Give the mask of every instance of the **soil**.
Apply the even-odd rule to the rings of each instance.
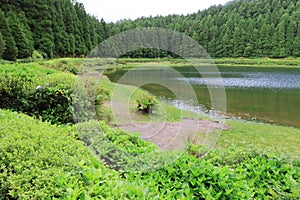
[[[133,133],[137,132],[141,133],[140,138],[146,141],[148,141],[156,145],[163,150],[184,150],[189,143],[204,144],[211,146],[215,145],[221,131],[230,130],[232,129],[228,126],[218,122],[206,121],[198,119],[182,119],[182,122],[134,122],[127,124],[119,125],[118,128],[129,131]]]

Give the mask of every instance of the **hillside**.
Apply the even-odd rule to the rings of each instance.
[[[158,16],[151,18],[141,18],[134,21],[123,21],[113,26],[114,32],[118,32],[138,27],[160,27],[172,29],[184,33],[197,41],[209,52],[212,57],[265,57],[282,58],[291,56],[300,57],[300,2],[296,0],[238,0],[230,2],[223,6],[213,6],[206,10],[185,16],[172,15],[165,17]],[[148,56],[150,52],[145,52],[144,57]],[[135,56],[134,53],[130,56]]]
[[[134,21],[128,20],[122,20],[114,24],[108,24],[86,13],[84,5],[75,1],[65,0],[42,0],[34,1],[18,0],[14,1],[2,0],[0,11],[0,58],[7,60],[13,60],[31,57],[32,53],[36,50],[47,58],[57,57],[84,56],[98,44],[107,38],[123,31],[141,27],[162,27],[182,32],[196,40],[209,52],[212,57],[270,57],[275,58],[300,57],[300,2],[296,0],[238,0],[222,5],[210,7],[209,9],[185,16],[173,15],[141,18]],[[149,49],[133,52],[125,56],[134,57],[165,57],[169,55],[175,56],[169,52],[163,52],[158,50]]]
[[[65,57],[85,55],[100,42],[104,40],[107,36],[106,23],[102,20],[100,21],[86,13],[84,5],[75,1],[65,0],[39,0],[35,1],[19,0],[12,1],[2,0],[0,10],[0,58],[7,60],[13,60],[31,57],[33,50],[39,51],[44,57],[49,58],[60,56]]]

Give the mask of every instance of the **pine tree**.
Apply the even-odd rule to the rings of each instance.
[[[0,58],[1,60],[4,51],[6,47],[5,46],[5,42],[3,38],[1,31],[0,34]]]
[[[18,50],[17,58],[21,59],[23,58],[27,58],[31,56],[30,44],[28,39],[26,36],[24,27],[14,13],[10,12],[9,14],[8,12],[8,21],[10,29],[11,29],[12,35],[16,44],[16,46]]]
[[[8,60],[15,61],[17,58],[17,54],[18,50],[17,49],[16,44],[12,35],[10,27],[8,25],[7,19],[2,11],[0,9],[0,33],[2,33],[3,39],[6,45],[4,46],[6,47],[2,55],[2,58],[6,60]]]

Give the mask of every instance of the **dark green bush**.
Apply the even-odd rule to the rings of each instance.
[[[158,102],[155,96],[149,95],[141,95],[136,101],[138,104],[138,110],[143,112],[146,113],[152,113],[153,109],[158,105]]]
[[[33,116],[40,117],[45,121],[48,121],[55,124],[64,124],[73,123],[72,100],[71,95],[72,97],[72,89],[65,88],[63,85],[57,85],[54,87],[49,86],[47,87],[42,87],[34,93],[30,94],[26,100],[23,101],[24,105],[23,112]]]
[[[74,98],[73,92],[74,88],[75,76],[69,73],[64,73],[42,67],[11,65],[0,66],[0,108],[7,109],[11,109],[15,111],[22,112],[35,117],[40,118],[45,121],[49,121],[54,124],[62,124],[73,123],[73,105],[74,101],[77,105],[81,105],[86,109],[83,111],[91,111],[94,116],[99,118],[103,115],[102,108],[104,100],[109,96],[108,91],[104,88],[100,86],[96,86],[93,92],[94,96],[91,98],[85,98],[88,96],[82,96],[82,98]],[[85,87],[82,91],[83,95],[87,92]]]

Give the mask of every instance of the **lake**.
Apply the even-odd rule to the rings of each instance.
[[[221,84],[225,86],[227,107],[226,115],[230,117],[277,124],[286,126],[290,126],[300,128],[300,68],[261,66],[253,66],[249,67],[243,66],[218,66],[222,79]],[[157,96],[162,97],[174,105],[196,111],[201,113],[210,113],[211,109],[211,99],[207,84],[214,84],[218,83],[217,78],[220,74],[214,72],[210,73],[209,78],[203,78],[195,68],[187,66],[173,68],[183,76],[175,74],[171,76],[165,76],[169,81],[182,82],[186,82],[192,86],[197,96],[197,101],[189,102],[188,98],[184,99],[175,94],[169,89],[158,84],[147,84],[142,87]],[[143,70],[138,68],[128,69],[124,68],[108,75],[111,81],[115,82],[119,82],[121,77],[130,70],[132,75],[125,79],[121,79],[121,83],[139,86],[135,84],[135,80],[142,77],[153,75],[158,69],[154,67],[148,67]]]

